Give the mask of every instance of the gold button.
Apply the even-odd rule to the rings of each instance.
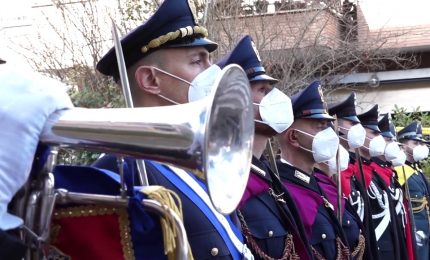
[[[270,230],[268,233],[268,236],[271,237],[273,236],[273,231]]]
[[[326,234],[322,234],[322,239],[326,239]]]
[[[211,251],[211,255],[213,256],[217,256],[219,252],[218,248],[212,248]]]

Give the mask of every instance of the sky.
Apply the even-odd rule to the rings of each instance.
[[[371,30],[383,27],[387,28],[392,27],[403,27],[408,26],[430,24],[430,16],[428,13],[430,9],[430,1],[428,0],[358,0]]]
[[[382,27],[386,28],[411,26],[418,25],[430,25],[430,15],[427,14],[430,9],[430,0],[358,0],[371,31],[376,30]],[[6,37],[11,30],[5,30],[5,28],[12,27],[20,27],[14,32],[23,33],[27,32],[33,19],[37,19],[37,17],[32,17],[37,9],[32,9],[31,6],[36,5],[52,4],[52,0],[17,0],[13,1],[5,0],[0,0],[0,2],[6,2],[0,9],[0,37]],[[0,42],[0,55],[4,55],[4,43]],[[110,0],[98,0],[102,2],[107,3],[117,2]],[[268,0],[272,2],[275,0]]]
[[[428,10],[430,10],[430,1],[428,0],[358,0],[361,7],[371,29],[376,29],[382,27],[400,27],[421,24],[430,24],[430,15],[428,15]],[[4,20],[12,19],[15,17],[22,17],[29,16],[31,11],[30,6],[33,4],[39,4],[50,3],[50,0],[20,0],[16,1],[0,0],[2,2],[6,2],[8,3],[3,5],[0,11],[1,23],[0,28],[7,26]]]
[[[30,10],[30,5],[31,1],[29,0],[10,1],[6,0],[0,0],[0,2],[7,1],[8,1],[8,3],[0,6],[3,6],[0,10],[0,18],[1,16],[0,25],[0,29],[4,27],[7,27],[11,25],[18,20],[22,20],[24,16],[25,17],[28,17],[30,14],[31,8]]]

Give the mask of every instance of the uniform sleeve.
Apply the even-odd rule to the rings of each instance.
[[[23,70],[19,71],[6,65],[1,65],[0,70],[0,126],[2,130],[0,137],[0,214],[6,214],[5,208],[19,188],[24,184],[29,175],[34,156],[39,140],[44,134],[51,130],[44,128],[52,115],[66,109],[73,107],[71,100],[66,91],[66,86],[60,82],[43,76],[32,71]],[[13,228],[4,223],[0,223],[0,228]]]

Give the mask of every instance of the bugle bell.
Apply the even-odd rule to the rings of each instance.
[[[45,143],[59,145],[65,147],[81,147],[92,150],[131,156],[138,158],[152,160],[180,167],[189,170],[206,182],[212,203],[217,211],[224,214],[229,214],[236,208],[242,196],[247,183],[252,155],[252,147],[254,134],[253,109],[248,78],[243,70],[237,65],[231,65],[224,68],[216,81],[215,86],[210,96],[202,100],[185,104],[171,106],[139,108],[91,109],[76,108],[65,111],[53,125],[52,130],[54,135],[41,141]]]

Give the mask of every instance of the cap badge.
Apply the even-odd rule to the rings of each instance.
[[[197,13],[196,8],[195,1],[193,0],[188,0],[188,4],[190,8],[193,18],[195,23],[198,24],[198,21],[196,13]]]
[[[323,91],[322,90],[321,85],[318,86],[318,91],[322,102],[325,102],[324,99]]]
[[[261,59],[258,51],[254,42],[252,41],[251,40],[251,44],[256,56],[257,56],[258,61],[261,62]]]

